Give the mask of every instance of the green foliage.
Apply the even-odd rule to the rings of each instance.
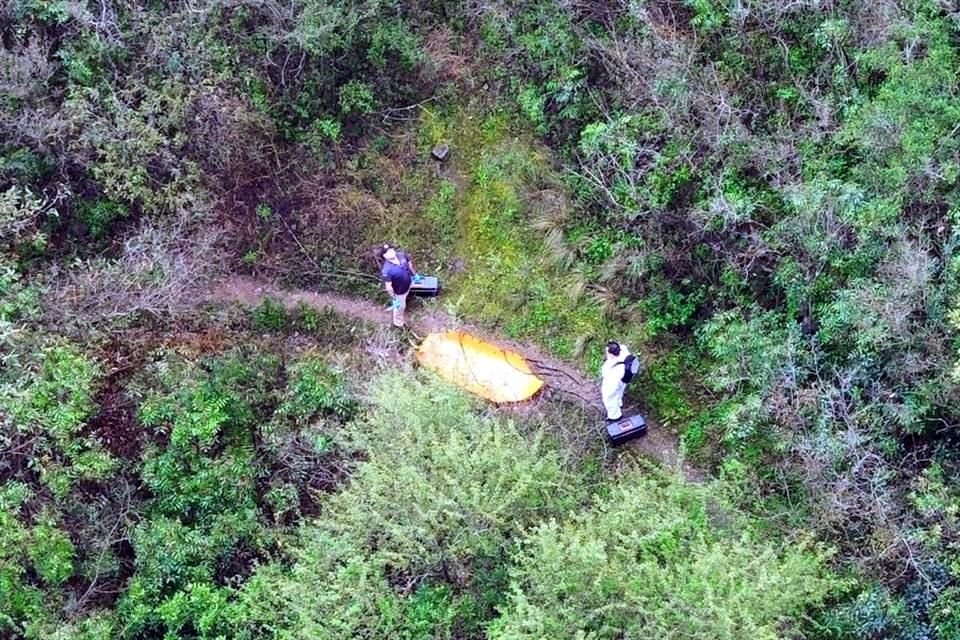
[[[269,628],[279,637],[451,637],[452,624],[463,615],[491,615],[472,594],[472,565],[502,555],[511,540],[532,522],[564,505],[565,480],[557,455],[546,448],[541,440],[526,441],[510,423],[475,413],[467,397],[436,382],[425,383],[394,372],[377,381],[372,392],[373,410],[351,429],[355,445],[364,455],[347,487],[324,502],[324,516],[305,529],[295,565],[288,571],[279,566],[265,566],[251,579],[241,599],[250,616],[243,625],[248,629]],[[428,575],[432,580],[413,591],[392,585],[415,584]],[[324,583],[322,591],[308,586]],[[480,594],[487,585],[476,585]]]
[[[655,337],[665,332],[687,326],[703,301],[706,294],[705,290],[685,291],[672,287],[666,286],[661,290],[642,301],[640,306],[645,318],[645,327],[650,337]],[[688,289],[692,283],[689,281],[680,283],[684,289]]]
[[[349,419],[356,412],[356,406],[346,390],[341,373],[333,369],[324,361],[316,356],[308,355],[301,359],[291,367],[287,392],[287,396],[277,409],[276,415],[288,417],[301,425],[306,425],[318,415],[329,413],[337,416],[342,419]]]
[[[952,587],[940,594],[932,607],[931,621],[934,630],[941,638],[960,637],[960,589]]]
[[[49,174],[51,167],[48,159],[27,147],[17,147],[9,150],[4,150],[0,155],[0,175],[23,185],[28,185],[38,182]]]
[[[188,140],[183,124],[192,97],[188,88],[176,82],[168,81],[158,86],[146,84],[122,92],[103,88],[78,88],[70,94],[64,106],[64,110],[77,134],[77,145],[87,168],[109,202],[113,203],[111,213],[117,216],[121,206],[135,205],[149,212],[176,211],[193,201],[197,187],[197,162],[184,153]],[[88,213],[93,221],[99,220],[98,214]]]
[[[651,364],[648,371],[649,379],[645,376],[637,381],[644,385],[642,394],[656,411],[667,426],[685,422],[693,415],[685,389],[689,370],[696,368],[689,363],[690,354],[675,352]]]
[[[440,185],[436,194],[427,205],[426,216],[443,232],[450,233],[455,227],[457,219],[456,199],[457,191],[456,184],[448,180],[444,180]]]
[[[115,462],[108,453],[102,450],[94,436],[80,435],[95,406],[93,400],[98,367],[72,345],[63,344],[46,348],[23,373],[19,379],[3,381],[0,391],[0,411],[11,417],[13,425],[18,431],[38,437],[33,450],[36,469],[42,481],[59,497],[65,496],[75,481],[105,479],[114,468]]]
[[[891,594],[889,590],[881,587],[873,587],[863,591],[851,602],[832,610],[819,621],[820,633],[829,640],[881,640],[909,640],[914,638],[931,637],[951,638],[950,635],[931,635],[942,631],[949,631],[949,627],[932,628],[917,619],[908,602]]]
[[[173,635],[191,627],[201,637],[217,637],[226,622],[220,618],[228,595],[215,583],[233,578],[234,572],[245,570],[231,564],[231,558],[242,549],[258,550],[267,538],[259,512],[256,480],[262,472],[255,451],[255,436],[260,420],[256,409],[266,404],[280,364],[275,359],[242,350],[208,362],[203,371],[172,369],[169,388],[148,398],[139,411],[143,424],[168,435],[167,445],[148,449],[141,475],[152,496],[146,516],[133,530],[131,539],[136,556],[136,573],[117,609],[130,633],[136,635],[160,628]]]
[[[791,527],[805,519],[875,586],[845,596],[810,637],[915,639],[957,636],[957,490],[953,427],[960,419],[956,299],[959,292],[957,25],[948,2],[816,3],[701,0],[593,5],[525,0],[469,3],[292,0],[288,3],[103,3],[15,0],[4,13],[0,139],[0,490],[0,635],[63,638],[229,637],[241,631],[251,637],[301,633],[279,614],[311,587],[291,618],[314,636],[480,637],[498,605],[508,613],[498,633],[524,635],[519,597],[530,597],[531,625],[562,619],[602,636],[629,601],[669,622],[658,601],[635,603],[628,564],[580,590],[621,597],[592,618],[540,593],[560,583],[514,573],[515,599],[504,605],[509,548],[540,519],[526,507],[557,513],[540,483],[551,469],[508,475],[505,452],[525,449],[509,427],[489,428],[510,445],[418,427],[380,407],[364,419],[342,373],[312,352],[289,366],[245,356],[181,366],[160,354],[161,384],[127,391],[125,368],[100,383],[94,360],[46,332],[67,325],[54,297],[81,298],[73,283],[90,251],[137,253],[118,221],[175,214],[202,224],[208,209],[239,238],[246,264],[285,268],[269,251],[284,248],[266,202],[298,205],[304,229],[321,220],[316,237],[337,239],[336,257],[316,255],[321,264],[360,259],[359,237],[395,237],[443,278],[452,311],[568,357],[597,358],[602,339],[625,332],[658,351],[639,395],[666,427],[681,431],[685,448],[735,480],[754,511],[784,504]],[[745,555],[754,551],[759,585],[792,556],[696,521],[676,544],[701,556],[669,555],[657,571],[644,558],[639,574],[702,617],[656,633],[770,635],[773,606],[799,611],[789,578],[766,604],[746,587]],[[357,329],[331,311],[294,310],[268,300],[250,315],[256,332],[305,332],[297,340],[354,345]],[[613,539],[602,516],[588,513],[531,536],[521,566],[588,526]],[[128,402],[138,402],[149,444],[119,461],[106,454],[97,438],[115,448]],[[123,487],[128,480],[141,487],[146,509],[116,518],[96,487]],[[107,334],[137,352],[127,363],[154,362],[140,332],[130,343],[107,321],[104,335],[70,334],[92,354]],[[116,615],[86,613],[102,605],[128,568],[136,569]],[[323,506],[291,561],[283,531],[317,509]],[[742,606],[723,626],[702,585],[716,588]],[[136,558],[120,563],[116,544],[90,545],[89,537],[132,540]],[[248,229],[227,211],[231,202],[260,203]],[[440,140],[454,145],[451,163],[420,162]],[[333,199],[313,202],[313,175],[331,176]],[[276,552],[247,590],[237,587],[257,558]],[[558,570],[586,570],[587,539]],[[163,342],[177,342],[180,318],[152,318],[165,325]],[[520,497],[476,479],[473,472],[516,485]],[[99,520],[119,521],[116,537],[91,525]],[[322,497],[354,472],[343,497]],[[97,565],[122,566],[88,585]],[[375,418],[405,427],[386,432],[367,423]],[[389,485],[395,468],[411,490]],[[622,624],[654,625],[640,614]]]
[[[160,616],[166,627],[168,636],[183,637],[188,634],[201,640],[224,638],[228,629],[227,620],[227,612],[229,611],[228,590],[207,584],[192,584],[185,590],[179,592],[164,602],[159,608]]]
[[[59,215],[57,209],[45,203],[28,188],[13,186],[0,193],[0,249],[12,248],[21,243],[28,243],[37,250],[43,249],[47,242],[47,237],[42,228],[43,223],[50,219],[56,219]]]
[[[683,628],[683,637],[711,639],[751,637],[775,640],[790,634],[804,608],[822,602],[835,586],[824,570],[824,551],[802,544],[779,547],[756,540],[740,521],[715,522],[715,513],[724,509],[700,490],[637,476],[623,479],[610,496],[596,501],[591,509],[563,522],[548,521],[533,529],[518,554],[509,605],[491,632],[492,638],[538,638],[545,637],[618,638],[671,637]],[[728,512],[720,518],[735,518]]]
[[[456,304],[458,313],[503,326],[510,337],[536,338],[555,353],[571,358],[579,345],[603,330],[599,307],[591,298],[578,297],[583,285],[580,275],[565,268],[564,257],[552,255],[553,248],[566,253],[566,246],[547,243],[527,226],[533,216],[560,204],[547,198],[557,196],[557,179],[545,162],[542,148],[532,144],[503,112],[484,116],[467,110],[438,114],[426,113],[420,124],[420,145],[425,154],[439,142],[456,140],[456,171],[470,181],[444,180],[435,186],[431,177],[422,173],[417,178],[428,186],[422,194],[429,202],[425,208],[413,202],[415,225],[398,223],[392,218],[376,235],[396,238],[416,256],[423,255],[442,264],[459,263],[464,266],[444,276],[445,296]],[[433,238],[439,231],[444,239],[439,248]]]
[[[67,22],[71,17],[68,4],[65,0],[26,0],[15,4],[14,12],[23,16],[28,16],[38,21],[53,24],[62,24]]]
[[[694,14],[691,20],[691,25],[708,34],[716,31],[723,27],[728,18],[728,10],[725,3],[714,0],[684,0],[684,4],[691,8]]]
[[[708,383],[712,389],[733,391],[749,386],[764,387],[772,382],[777,373],[777,368],[783,359],[787,345],[787,336],[775,315],[756,310],[751,317],[745,318],[734,312],[726,312],[715,316],[702,328],[699,339],[704,348],[715,360]]]
[[[355,319],[341,315],[332,307],[326,307],[319,309],[301,302],[291,313],[291,320],[294,327],[298,330],[312,335],[321,344],[338,344],[345,347],[354,343],[361,333]]]
[[[9,482],[0,487],[0,587],[6,596],[0,602],[0,630],[9,633],[18,627],[21,619],[33,619],[40,618],[43,610],[43,595],[41,591],[24,580],[28,565],[23,552],[31,534],[19,517],[22,505],[31,495],[27,485]]]
[[[13,323],[37,319],[39,315],[39,302],[41,291],[39,287],[24,281],[18,268],[0,254],[0,341],[5,341],[9,333],[12,333]],[[13,358],[13,350],[10,348],[10,357]]]
[[[264,203],[260,203],[255,207],[255,212],[258,218],[262,220],[266,221],[270,220],[273,214],[272,208],[268,204]]]
[[[28,554],[39,576],[47,583],[53,585],[59,585],[72,576],[74,572],[74,559],[75,551],[74,546],[67,535],[48,516],[41,520],[32,530],[28,550]]]
[[[521,112],[526,116],[538,132],[542,134],[547,132],[547,125],[545,112],[544,112],[546,97],[540,93],[536,87],[528,86],[519,92],[517,99]]]
[[[376,410],[356,433],[356,443],[367,450],[367,460],[359,466],[350,487],[332,498],[327,528],[353,537],[362,530],[360,544],[387,549],[394,569],[414,573],[445,565],[451,570],[472,558],[495,553],[507,538],[543,510],[562,499],[562,474],[557,457],[540,441],[528,442],[511,425],[473,415],[467,397],[434,383],[425,387],[398,376],[389,376],[372,392]]]
[[[93,408],[93,383],[97,375],[97,367],[77,350],[70,346],[56,346],[44,353],[36,379],[29,381],[20,390],[16,403],[6,407],[21,428],[29,428],[35,424],[57,438],[65,439],[77,431]]]
[[[373,92],[369,85],[356,79],[349,82],[340,88],[339,93],[339,103],[341,112],[346,115],[353,113],[368,114],[374,111],[375,107],[375,100]]]
[[[79,218],[87,227],[94,238],[102,238],[114,222],[129,215],[129,210],[123,205],[107,200],[101,199],[86,203],[79,207],[77,214]]]
[[[313,139],[322,146],[322,142],[327,141],[331,141],[336,142],[340,140],[342,131],[342,125],[340,121],[330,118],[321,118],[314,123],[312,131]]]
[[[858,59],[864,73],[883,73],[886,78],[870,99],[854,106],[840,135],[842,142],[855,145],[869,161],[860,165],[857,172],[867,186],[890,194],[902,194],[908,184],[913,185],[921,198],[932,196],[928,186],[952,187],[960,174],[960,167],[954,157],[954,127],[960,113],[960,102],[950,87],[960,69],[955,47],[951,42],[951,29],[940,18],[919,17],[907,27],[901,27],[900,37],[922,42],[923,55],[912,55],[910,51],[901,52],[894,41],[864,52]],[[937,176],[934,182],[925,178],[924,173]]]
[[[412,70],[418,65],[423,62],[425,57],[421,44],[420,37],[407,22],[401,19],[378,21],[371,36],[370,46],[367,52],[367,57],[378,69],[385,69],[391,61],[398,60],[402,69],[406,71]]]
[[[270,298],[265,298],[257,307],[253,309],[251,318],[253,328],[262,331],[281,331],[287,326],[288,318],[287,312],[285,308],[281,303]]]

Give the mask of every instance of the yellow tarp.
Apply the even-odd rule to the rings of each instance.
[[[533,374],[529,366],[522,356],[478,339],[460,331],[434,333],[427,336],[419,348],[417,356],[420,363],[438,373],[441,377],[482,397],[497,403],[516,402],[528,399],[543,386],[543,381]]]

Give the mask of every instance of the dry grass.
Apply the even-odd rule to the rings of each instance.
[[[80,318],[92,323],[128,318],[145,313],[158,317],[171,317],[191,309],[206,291],[211,280],[219,274],[225,263],[219,243],[217,229],[194,220],[191,215],[184,213],[169,221],[150,221],[143,223],[139,230],[124,242],[120,255],[115,258],[98,257],[75,263],[69,267],[55,266],[48,272],[49,294],[45,300],[46,316],[54,321],[68,322]]]

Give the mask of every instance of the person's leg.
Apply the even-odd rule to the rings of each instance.
[[[601,390],[603,403],[606,410],[606,416],[608,421],[619,420],[622,416],[621,403],[622,405],[622,390],[618,388],[621,385],[608,384],[601,384]]]
[[[402,327],[405,326],[405,317],[406,301],[409,291],[403,294],[395,296],[396,303],[393,310],[393,324],[398,327]]]

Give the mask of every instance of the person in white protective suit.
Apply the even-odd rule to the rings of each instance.
[[[622,412],[623,396],[627,385],[639,370],[639,360],[628,351],[627,347],[611,340],[606,347],[605,360],[601,368],[601,394],[603,403],[606,410],[607,421],[615,421],[622,419]]]

